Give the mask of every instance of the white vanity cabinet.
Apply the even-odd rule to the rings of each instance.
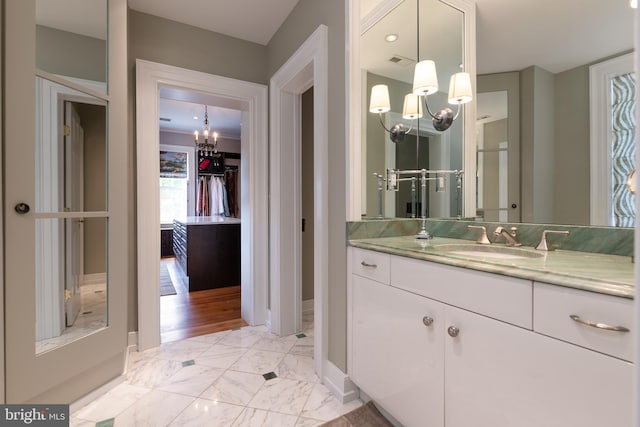
[[[631,423],[631,407],[632,363],[563,341],[554,336],[547,336],[534,330],[534,284],[529,281],[407,258],[388,255],[389,281],[372,279],[372,272],[362,273],[356,266],[372,252],[350,247],[351,261],[349,355],[349,372],[354,382],[372,399],[406,427],[438,426],[455,427],[625,426]]]

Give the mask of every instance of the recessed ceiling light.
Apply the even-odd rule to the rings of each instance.
[[[195,120],[198,120],[200,118],[197,116],[193,116],[194,121]]]
[[[393,34],[393,33],[385,36],[385,40],[388,42],[393,42],[397,41],[399,37],[398,36],[397,34]]]

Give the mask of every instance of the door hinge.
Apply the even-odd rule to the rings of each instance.
[[[64,136],[67,137],[71,135],[71,130],[70,126],[66,125],[64,127]]]
[[[72,295],[71,294],[71,290],[69,289],[65,289],[65,301],[66,301],[70,300]]]
[[[306,219],[304,218],[302,218],[302,222],[301,226],[302,224],[301,231],[304,232],[305,232],[306,224]]]

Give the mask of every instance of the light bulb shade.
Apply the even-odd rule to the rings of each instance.
[[[429,95],[438,91],[438,83],[435,62],[431,60],[424,60],[417,63],[414,70],[413,91],[414,95]]]
[[[411,93],[405,95],[404,100],[403,113],[402,118],[412,120],[421,118],[423,115],[422,108],[422,104],[420,96]]]
[[[465,72],[460,72],[451,76],[448,100],[449,104],[464,104],[470,102],[472,99],[472,95],[471,82],[469,74]]]
[[[387,85],[381,84],[372,87],[371,91],[370,106],[369,112],[373,113],[384,113],[390,111],[390,102],[388,89]]]

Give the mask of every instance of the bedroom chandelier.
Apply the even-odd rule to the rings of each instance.
[[[211,136],[213,141],[210,143],[210,132],[207,107],[205,104],[204,109],[205,109],[203,126],[202,129],[203,136],[203,140],[201,143],[199,132],[198,130],[194,131],[195,144],[198,149],[207,153],[217,153],[217,144],[218,132],[213,132]]]

